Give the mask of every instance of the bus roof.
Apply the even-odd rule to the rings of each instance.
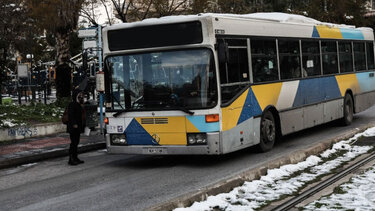
[[[346,28],[355,29],[356,27],[352,25],[338,24],[323,22],[301,15],[292,14],[276,12],[272,12],[268,13],[262,13],[240,14],[212,13],[203,13],[196,15],[189,15],[167,16],[159,18],[151,18],[140,21],[129,23],[121,23],[106,27],[107,30],[114,30],[124,28],[129,28],[133,27],[151,25],[172,23],[190,21],[199,19],[212,18],[228,18],[243,19],[263,21],[269,21],[283,23],[290,23],[306,25],[312,25],[317,26],[317,25],[330,27],[341,28]],[[366,27],[358,27],[357,29],[373,31],[372,28]]]
[[[374,34],[372,28],[362,27],[356,28],[355,26],[326,23],[300,15],[281,13],[258,13],[239,15],[231,14],[203,13],[196,15],[166,16],[166,17],[146,19],[142,21],[127,23],[123,23],[105,27],[103,31],[104,37],[104,52],[111,52],[133,50],[142,50],[159,47],[164,47],[168,48],[172,46],[191,45],[211,45],[215,43],[216,36],[244,36],[273,37],[318,39],[361,40],[374,41]],[[172,25],[181,23],[190,23],[185,25],[182,30]],[[199,30],[193,23],[199,21],[202,25]],[[139,41],[139,40],[149,40],[148,44]],[[190,33],[189,40],[185,35]],[[199,42],[192,38],[199,38]],[[165,25],[165,27],[159,27],[159,25]],[[189,41],[182,41],[187,38]],[[179,42],[173,38],[178,38]]]

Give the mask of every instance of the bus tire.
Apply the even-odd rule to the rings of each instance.
[[[266,152],[271,150],[272,149],[277,137],[277,131],[275,119],[271,111],[268,110],[262,115],[260,129],[260,142],[258,146],[260,152]]]
[[[351,124],[353,120],[354,107],[353,104],[353,99],[351,95],[347,93],[344,98],[343,113],[343,117],[342,121],[341,121],[344,126],[347,126]]]

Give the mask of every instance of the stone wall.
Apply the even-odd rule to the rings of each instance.
[[[64,125],[60,123],[48,123],[44,124],[40,124],[29,126],[22,126],[10,128],[1,128],[0,131],[0,142],[2,141],[17,140],[34,137],[49,135],[57,133],[65,132],[66,130],[66,125]]]

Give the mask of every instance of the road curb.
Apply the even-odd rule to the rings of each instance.
[[[194,192],[191,192],[177,197],[166,202],[161,203],[144,210],[151,211],[159,211],[172,210],[179,207],[185,207],[189,206],[196,201],[201,201],[206,200],[208,196],[214,195],[231,191],[234,188],[244,184],[244,182],[253,180],[258,179],[262,176],[266,175],[268,169],[278,168],[283,165],[294,164],[300,162],[304,160],[309,156],[313,155],[318,154],[331,147],[335,143],[339,141],[348,139],[352,137],[356,134],[365,130],[370,127],[374,127],[375,123],[371,123],[358,128],[356,128],[330,139],[324,141],[306,149],[296,151],[288,155],[277,158],[266,163],[262,166],[257,168],[248,170],[232,177],[218,182],[218,183],[205,187]]]
[[[39,153],[27,156],[13,158],[5,159],[1,161],[0,162],[0,169],[8,168],[20,165],[37,162],[48,159],[62,157],[67,156],[69,152],[69,148],[64,148],[56,150],[52,149],[50,150],[46,150],[46,152]],[[88,143],[83,145],[78,148],[79,153],[82,153],[106,148],[106,144],[105,142],[101,142],[99,143]]]

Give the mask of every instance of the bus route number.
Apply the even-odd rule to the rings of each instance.
[[[215,34],[225,34],[225,30],[221,29],[215,29]]]

